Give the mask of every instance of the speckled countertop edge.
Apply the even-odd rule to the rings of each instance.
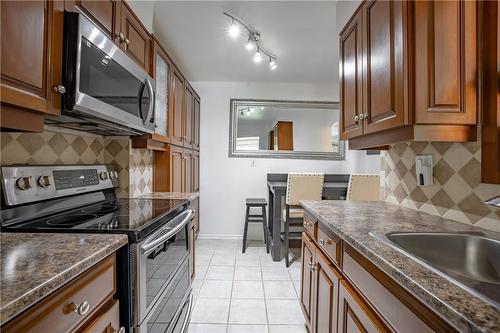
[[[93,234],[86,234],[10,233],[3,232],[0,234],[1,270],[0,288],[1,288],[0,326],[50,294],[97,263],[128,243],[127,235]],[[38,253],[23,253],[23,248],[30,250],[38,249]],[[14,264],[15,268],[8,272],[9,266]],[[19,256],[13,259],[9,255]],[[74,257],[81,255],[81,259]],[[17,254],[12,253],[17,250]]]
[[[152,193],[148,193],[137,196],[136,198],[151,199],[177,199],[193,201],[199,197],[199,192],[191,192],[187,193],[179,192],[150,192]]]
[[[459,330],[465,332],[500,332],[500,309],[409,257],[389,245],[385,241],[370,235],[370,231],[380,235],[397,231],[457,231],[461,232],[474,231],[481,231],[498,239],[500,235],[486,230],[399,206],[384,202],[320,201],[301,201],[301,205],[318,219],[321,225],[329,228],[390,276],[411,293]]]

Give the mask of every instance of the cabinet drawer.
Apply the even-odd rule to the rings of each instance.
[[[303,225],[305,230],[308,234],[308,235],[314,239],[316,238],[317,222],[318,222],[316,218],[306,211],[304,213],[304,218]]]
[[[327,235],[321,228],[317,228],[317,233],[316,240],[320,248],[333,260],[336,265],[340,266],[341,248],[341,242],[340,238]]]
[[[110,300],[115,291],[115,254],[109,257],[41,301],[2,328],[2,332],[69,332],[79,328],[82,324],[93,316],[104,304]]]
[[[402,303],[371,274],[358,263],[349,253],[345,252],[343,258],[343,270],[346,275],[361,292],[364,296],[384,317],[397,332],[435,332],[411,310]]]

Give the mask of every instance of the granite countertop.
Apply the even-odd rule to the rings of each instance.
[[[0,237],[0,326],[51,293],[78,275],[117,250],[128,242],[127,235],[93,234],[85,234],[13,233],[1,232]]]
[[[139,196],[137,196],[138,198],[153,199],[177,199],[193,201],[199,197],[199,192],[192,192],[188,193],[178,192],[153,192],[151,193],[143,194]]]
[[[394,248],[381,239],[373,236],[370,232],[383,235],[389,232],[428,231],[451,232],[480,231],[500,240],[499,234],[482,229],[385,202],[337,201],[301,201],[301,205],[318,219],[321,226],[328,228],[357,250],[419,299],[460,331],[467,332],[479,332],[500,331],[500,308],[470,292],[399,251]]]

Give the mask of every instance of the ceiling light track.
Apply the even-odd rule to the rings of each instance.
[[[260,63],[262,60],[262,53],[269,58],[269,66],[271,70],[275,70],[277,67],[277,57],[271,52],[262,46],[261,41],[261,37],[260,33],[252,30],[247,23],[240,19],[224,11],[223,14],[229,17],[232,21],[231,25],[229,28],[228,32],[231,37],[236,38],[239,34],[240,30],[240,26],[244,28],[248,33],[248,39],[247,43],[245,47],[249,51],[255,48],[256,50],[255,54],[253,59],[255,63]]]

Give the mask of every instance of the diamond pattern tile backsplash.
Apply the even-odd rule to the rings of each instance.
[[[500,185],[485,184],[481,183],[480,161],[481,151],[479,142],[467,143],[427,142],[409,142],[394,145],[381,156],[381,173],[384,184],[385,200],[389,202],[461,222],[500,232],[500,209],[483,204],[484,200],[500,194]],[[415,166],[415,156],[432,154],[434,163],[433,174],[434,178],[432,186],[417,186]]]
[[[0,165],[17,164],[31,164],[35,165],[45,164],[49,165],[56,164],[113,164],[119,170],[120,186],[116,190],[117,196],[124,197],[144,194],[152,191],[152,155],[149,150],[141,149],[132,149],[129,137],[104,137],[82,132],[74,131],[46,125],[44,132],[36,133],[0,132],[0,139],[1,150],[0,155]]]

